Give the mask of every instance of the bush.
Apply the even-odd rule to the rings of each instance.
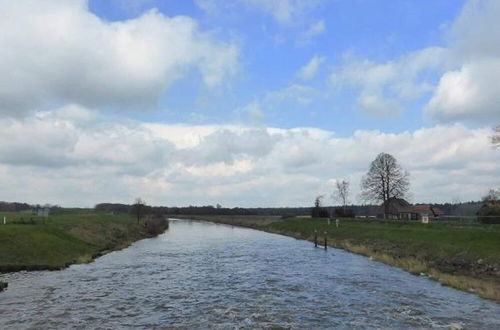
[[[334,216],[337,217],[355,218],[355,215],[352,209],[345,209],[344,211],[344,208],[335,208],[334,212]]]
[[[152,235],[158,235],[162,233],[168,228],[169,224],[168,220],[163,216],[161,215],[153,215],[146,220],[146,225],[148,232]]]
[[[329,213],[327,209],[322,207],[314,207],[311,214],[312,218],[327,218],[329,217]]]
[[[500,203],[498,202],[490,202],[485,204],[481,207],[477,213],[479,222],[487,224],[500,224]]]

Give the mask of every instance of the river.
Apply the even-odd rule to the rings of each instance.
[[[18,272],[4,275],[10,287],[0,294],[0,329],[51,328],[95,328],[104,329],[141,328],[145,329],[160,328],[198,329],[215,328],[290,328],[294,329],[359,328],[446,328],[451,325],[459,325],[465,328],[500,329],[500,304],[444,286],[423,276],[415,276],[401,270],[337,249],[315,249],[310,242],[248,229],[195,221],[173,220],[166,234],[137,242],[127,249],[110,253],[89,264],[75,265],[61,271]]]

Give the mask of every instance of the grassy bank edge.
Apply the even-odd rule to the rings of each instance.
[[[112,252],[124,249],[130,246],[134,243],[141,240],[154,237],[164,232],[168,226],[161,228],[160,232],[152,233],[144,227],[143,223],[137,225],[138,229],[135,235],[120,237],[121,236],[113,237],[117,240],[112,244],[98,250],[93,253],[90,253],[83,251],[71,261],[61,263],[56,265],[51,265],[40,263],[41,264],[9,265],[10,264],[0,265],[0,274],[22,271],[55,271],[64,269],[74,264],[84,264],[93,262],[95,259]],[[8,288],[8,283],[0,279],[0,292]]]
[[[452,287],[467,292],[476,294],[483,298],[500,301],[500,284],[489,280],[476,278],[469,276],[451,274],[442,272],[429,265],[425,260],[409,257],[396,257],[392,255],[375,251],[374,248],[366,244],[360,244],[347,239],[330,239],[327,245],[335,248],[339,248],[347,251],[365,256],[382,263],[400,268],[414,275],[425,275],[432,279],[437,281],[443,285]],[[236,220],[233,218],[223,218],[212,216],[171,216],[183,219],[199,220],[254,229],[275,234],[277,234],[313,242],[314,237],[291,231],[276,230],[268,226],[270,223],[282,221],[279,217],[264,217],[262,223],[255,221],[245,222]]]
[[[103,249],[93,254],[88,254],[86,253],[82,254],[73,261],[69,262],[59,265],[46,265],[42,264],[36,265],[0,265],[0,273],[6,273],[22,271],[55,271],[64,269],[74,264],[84,264],[93,262],[96,259],[109,253],[127,248],[128,247],[137,241],[144,239],[154,237],[148,234],[137,238],[138,239],[128,239],[120,242],[114,246],[110,248]]]

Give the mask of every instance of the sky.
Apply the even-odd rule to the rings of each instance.
[[[418,203],[479,200],[489,189],[500,187],[500,152],[488,143],[494,126],[500,124],[500,1],[492,0],[123,0],[0,0],[0,200],[89,208],[100,202],[132,203],[137,196],[154,205],[176,206],[221,204],[226,207],[275,207],[312,205],[316,196],[324,195],[326,204],[336,203],[330,198],[338,179],[350,181],[350,203],[360,203],[360,183],[372,160],[381,152],[391,153],[410,174],[409,202]]]

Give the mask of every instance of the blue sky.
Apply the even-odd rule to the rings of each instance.
[[[195,18],[203,29],[215,34],[223,40],[238,43],[241,48],[239,72],[228,85],[216,91],[204,89],[196,74],[188,75],[167,91],[163,93],[156,108],[131,116],[145,121],[213,123],[220,124],[247,120],[237,110],[254,101],[262,101],[269,92],[281,90],[294,83],[316,88],[326,94],[315,98],[305,105],[291,101],[276,105],[263,105],[265,125],[281,127],[311,126],[335,131],[341,134],[350,134],[357,129],[378,129],[397,132],[415,129],[427,124],[421,111],[425,101],[418,99],[405,104],[405,111],[396,116],[368,116],[356,105],[355,94],[349,89],[334,93],[328,82],[329,70],[342,65],[345,54],[382,63],[429,46],[446,46],[447,30],[462,8],[464,1],[449,0],[429,1],[409,1],[357,0],[317,1],[317,5],[293,16],[290,22],[279,22],[270,12],[235,2],[230,5],[225,1],[213,1],[215,11],[209,12],[200,8],[201,1],[135,1],[117,0],[113,1],[91,0],[88,5],[91,11],[105,20],[116,21],[134,18],[154,8],[167,16],[185,15]],[[324,57],[321,71],[311,80],[304,82],[297,78],[297,71],[315,55]],[[324,31],[308,39],[303,36],[309,27],[320,21],[324,22]],[[193,119],[193,111],[199,115]]]
[[[489,144],[493,126],[500,124],[500,0],[192,0],[44,0],[0,0],[0,126],[0,194],[4,200],[59,204],[66,206],[91,206],[100,202],[131,202],[138,196],[155,205],[289,206],[311,205],[316,196],[324,195],[327,203],[337,203],[330,197],[338,180],[350,181],[350,203],[366,203],[360,197],[360,182],[377,153],[386,152],[394,155],[404,169],[410,171],[410,202],[449,202],[459,200],[478,200],[490,189],[500,186],[500,153]]]

